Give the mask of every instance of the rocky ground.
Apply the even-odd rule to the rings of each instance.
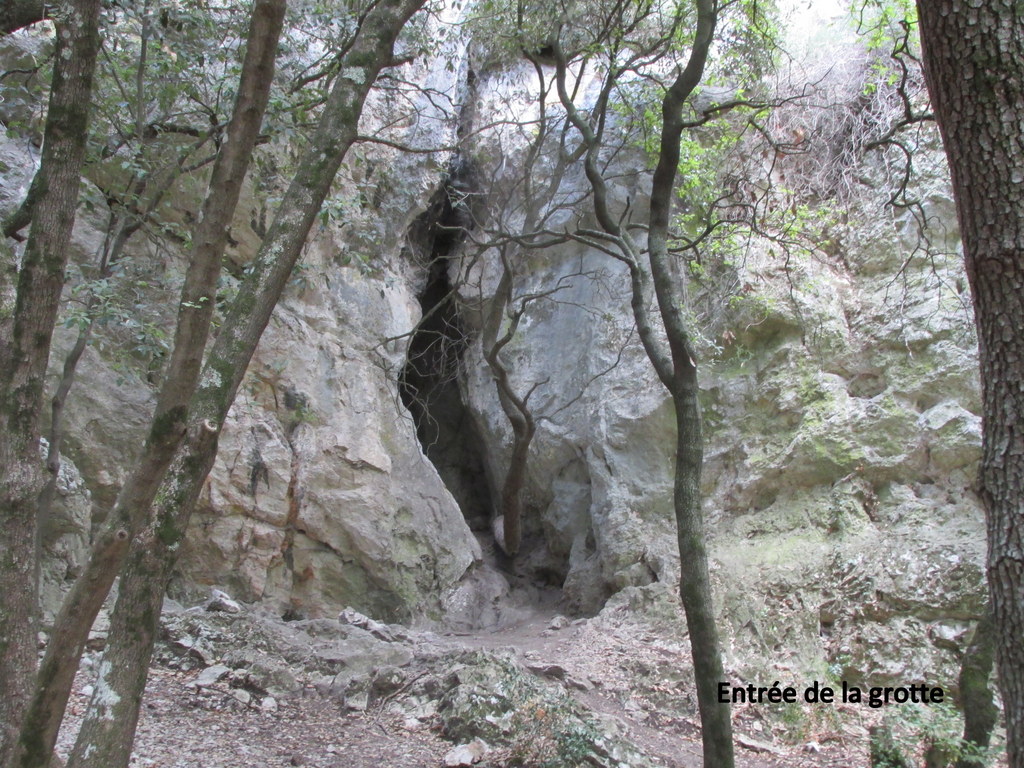
[[[303,766],[322,768],[389,766],[404,768],[477,764],[483,766],[613,766],[695,768],[701,765],[699,731],[685,631],[670,592],[656,586],[618,594],[595,618],[568,619],[553,606],[508,610],[500,630],[453,633],[380,624],[349,609],[336,619],[285,621],[255,609],[221,601],[188,609],[169,602],[163,622],[163,635],[146,693],[133,764],[140,767]],[[734,708],[738,766],[779,767],[868,766],[868,727],[895,716],[906,743],[922,748],[907,713],[852,706],[748,705]],[[60,747],[66,754],[86,704],[98,655],[86,656]]]

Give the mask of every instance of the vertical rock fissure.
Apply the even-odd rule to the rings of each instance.
[[[409,237],[411,256],[426,266],[427,277],[423,290],[418,297],[424,317],[410,340],[406,363],[399,380],[401,399],[415,421],[418,437],[426,454],[459,505],[470,528],[476,531],[489,530],[492,502],[485,461],[486,445],[465,401],[460,384],[462,357],[468,343],[467,332],[459,312],[459,299],[451,280],[453,262],[471,224],[467,201],[471,195],[470,171],[467,164],[455,156],[448,177],[426,210],[412,226]]]

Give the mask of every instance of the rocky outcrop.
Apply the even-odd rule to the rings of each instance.
[[[382,619],[440,618],[442,597],[481,556],[458,506],[417,442],[415,425],[398,396],[397,373],[404,363],[409,333],[422,313],[417,297],[426,279],[426,269],[407,248],[406,233],[444,181],[443,166],[423,155],[406,155],[392,149],[357,146],[352,150],[337,182],[339,196],[330,201],[287,293],[265,333],[221,438],[217,464],[206,487],[183,554],[179,589],[186,593],[192,585],[223,584],[244,600],[267,601],[289,616],[318,617],[348,605]],[[384,136],[416,148],[452,145],[458,125],[450,106],[458,102],[465,74],[449,70],[443,55],[408,67],[406,76],[432,90],[412,97],[412,103],[398,103],[383,92],[368,104],[363,117],[367,126],[393,126]]]
[[[245,601],[268,600],[293,613],[311,617],[348,603],[379,618],[410,617],[414,609],[437,604],[438,598],[481,554],[455,503],[417,443],[413,423],[401,407],[395,380],[387,376],[387,358],[373,346],[409,330],[418,309],[408,289],[351,268],[331,278],[324,262],[306,267],[325,275],[317,283],[297,290],[271,323],[221,439],[217,463],[204,493],[183,558],[183,578],[192,584],[223,584]],[[331,253],[312,247],[308,260],[318,251],[328,262]]]
[[[971,485],[981,448],[972,317],[961,271],[954,211],[941,154],[933,145],[916,158],[920,210],[886,207],[890,188],[883,157],[866,153],[854,185],[819,208],[818,248],[796,249],[783,259],[770,241],[754,242],[742,262],[688,270],[702,345],[701,377],[706,431],[705,505],[722,624],[729,641],[731,666],[740,674],[756,675],[772,663],[810,675],[829,665],[848,678],[884,682],[954,680],[958,643],[983,608],[983,515]],[[569,601],[584,612],[597,610],[607,595],[624,587],[678,579],[671,500],[674,429],[670,403],[633,335],[624,271],[612,258],[576,243],[526,252],[514,289],[522,297],[562,286],[549,300],[531,303],[506,358],[520,392],[534,387],[538,422],[526,488],[529,540],[520,562],[523,570],[559,574]],[[466,395],[487,444],[492,476],[502,478],[512,435],[477,344],[466,369]],[[477,253],[465,297],[490,297],[497,282],[496,256]],[[481,103],[502,104],[501,93],[529,91],[531,73],[526,69],[481,83]],[[617,200],[643,207],[642,181],[623,158]],[[497,158],[478,171],[499,191],[512,187],[516,167]],[[508,139],[480,138],[476,157],[508,157],[487,148]],[[801,159],[781,159],[775,173],[798,177]]]
[[[174,594],[192,596],[219,584],[246,601],[265,601],[280,613],[316,617],[348,604],[382,618],[439,617],[443,596],[480,557],[480,549],[455,502],[417,442],[415,426],[400,402],[395,373],[404,364],[406,336],[422,312],[416,297],[425,279],[424,267],[404,253],[406,232],[443,182],[446,152],[435,159],[371,145],[355,146],[286,294],[266,333],[224,430],[217,461],[184,549]],[[107,512],[137,453],[152,407],[184,265],[182,248],[138,235],[131,240],[103,302],[105,315],[79,366],[78,381],[67,403],[65,452],[81,471],[81,484],[95,523]],[[381,91],[366,105],[366,133],[425,148],[453,144],[457,126],[454,111],[466,73],[445,67],[445,55],[405,66],[403,75],[431,90],[407,101]],[[274,187],[288,183],[284,178],[246,188],[233,227],[223,291],[227,300],[260,240]],[[72,248],[74,290],[93,277],[107,224],[105,197],[87,181]],[[33,170],[33,146],[13,130],[0,140],[5,182],[0,196],[4,216],[20,201]],[[185,180],[156,215],[163,225],[187,226],[205,182],[201,175]],[[67,327],[58,331],[51,360],[53,383],[75,338],[84,290],[69,297]],[[88,533],[88,512],[77,503],[78,537]],[[75,543],[76,563],[84,541]]]
[[[89,554],[91,511],[91,494],[76,466],[71,461],[63,460],[56,476],[56,486],[50,511],[43,523],[40,535],[43,557],[40,575],[40,601],[43,625],[48,627],[56,614],[67,591],[86,563]],[[48,443],[43,440],[42,451],[48,450]]]
[[[293,618],[318,619],[349,605],[380,620],[445,619],[465,629],[498,621],[510,587],[506,576],[479,563],[496,497],[508,460],[512,436],[479,346],[480,318],[500,278],[494,254],[451,243],[441,262],[418,241],[446,194],[476,198],[482,209],[520,216],[514,183],[525,135],[505,126],[466,137],[456,158],[450,150],[467,124],[488,125],[512,104],[529,117],[532,68],[516,65],[470,77],[463,42],[439,55],[404,67],[403,77],[432,89],[413,96],[382,93],[368,107],[365,132],[441,152],[409,154],[371,143],[355,146],[285,298],[273,318],[223,433],[218,457],[184,548],[174,594],[191,596],[214,586]],[[948,682],[964,635],[981,611],[984,531],[980,506],[971,489],[980,431],[972,324],[957,251],[954,211],[940,154],[923,151],[918,186],[932,254],[922,258],[913,212],[890,209],[884,162],[869,153],[842,193],[822,205],[819,244],[780,260],[767,240],[755,242],[744,261],[686,270],[701,320],[701,374],[707,443],[704,489],[718,605],[733,673],[753,677],[776,664],[810,675],[828,667],[850,680]],[[573,611],[594,614],[614,592],[678,579],[672,496],[674,430],[671,406],[633,332],[625,270],[600,251],[570,242],[520,254],[516,296],[558,291],[529,304],[517,336],[504,352],[514,387],[532,389],[538,427],[526,475],[524,547],[512,569],[561,588]],[[157,329],[166,332],[182,267],[180,248],[167,253],[138,238],[125,265],[133,325],[114,329],[86,354],[68,408],[68,452],[82,476],[64,483],[76,528],[57,581],[73,573],[84,543],[84,505],[91,499],[94,520],[109,506],[135,453],[161,369]],[[467,334],[442,420],[466,418],[451,463],[474,468],[459,475],[428,460],[399,383],[425,292],[438,273],[459,289],[459,327]],[[277,181],[247,192],[234,231],[226,295],[251,258]],[[0,137],[3,212],[15,205],[30,178],[32,150],[26,141]],[[76,229],[74,261],[87,264],[103,237],[102,197],[91,187]],[[627,150],[612,194],[617,206],[643,210],[644,158]],[[569,168],[558,185],[573,200],[585,189],[579,169]],[[586,215],[585,207],[556,211],[547,224],[556,228]],[[184,221],[195,191],[180,194],[166,214]],[[58,335],[52,369],[72,342],[73,328]],[[799,159],[782,159],[777,173],[804,174]],[[558,172],[554,163],[542,162],[537,177]]]

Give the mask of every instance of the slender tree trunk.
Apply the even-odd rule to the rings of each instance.
[[[109,639],[94,687],[94,694],[66,767],[96,766],[100,768],[121,768],[129,763],[152,650],[158,628],[160,611],[173,556],[173,551],[156,543],[156,526],[149,526],[133,541],[119,585],[118,597],[108,634]]]
[[[662,102],[662,127],[659,156],[652,183],[648,241],[648,258],[659,311],[666,331],[672,364],[670,390],[676,410],[677,438],[674,499],[681,561],[681,597],[689,631],[702,729],[705,768],[732,768],[734,761],[729,704],[718,701],[717,688],[724,675],[714,613],[701,501],[700,482],[703,458],[703,443],[696,361],[689,326],[684,314],[686,298],[670,268],[668,237],[675,179],[679,162],[683,104],[701,81],[716,24],[717,6],[714,0],[697,0],[697,21],[693,48],[686,66],[669,88]]]
[[[531,418],[530,423],[524,419],[516,418],[512,420],[514,433],[512,449],[509,460],[509,466],[501,490],[501,511],[503,519],[503,535],[505,552],[510,556],[515,556],[521,547],[522,537],[522,516],[523,510],[522,495],[529,455],[529,448],[534,432]]]
[[[958,683],[960,691],[960,706],[964,719],[964,729],[963,740],[983,750],[989,746],[993,729],[998,719],[998,711],[989,683],[994,664],[994,627],[990,611],[986,613],[978,623],[962,659]],[[983,768],[983,761],[961,757],[956,764],[956,768]]]
[[[672,397],[676,415],[677,441],[674,486],[674,501],[680,557],[680,591],[688,628],[694,665],[704,750],[704,765],[718,767],[732,765],[731,707],[718,701],[718,682],[725,680],[713,603],[700,489],[703,457],[702,424],[695,368],[689,381],[674,388]]]
[[[703,451],[696,360],[685,312],[685,296],[672,271],[668,242],[676,176],[679,163],[683,105],[702,79],[714,34],[719,9],[716,0],[694,0],[696,15],[694,41],[686,65],[667,90],[662,102],[662,122],[657,165],[652,180],[646,250],[650,279],[640,263],[639,248],[608,207],[608,188],[599,168],[600,133],[574,107],[565,87],[565,62],[556,44],[557,86],[569,120],[577,127],[588,147],[584,166],[594,194],[595,215],[602,230],[616,242],[629,269],[633,291],[632,306],[640,338],[657,374],[669,392],[676,410],[677,436],[674,501],[681,561],[680,595],[689,631],[702,730],[704,768],[732,768],[734,762],[729,704],[718,702],[717,687],[724,677],[714,613],[706,549],[700,491]],[[646,306],[646,288],[652,284],[669,348],[659,341]],[[609,92],[614,73],[606,81],[605,92]]]
[[[424,0],[381,0],[366,16],[343,61],[315,135],[298,168],[274,220],[208,355],[200,385],[191,399],[189,434],[164,480],[151,523],[132,544],[130,558],[119,588],[102,667],[103,685],[97,685],[68,768],[116,768],[127,765],[162,601],[190,517],[216,456],[216,439],[262,334],[290,276],[318,212],[331,187],[340,164],[355,139],[363,104],[381,69],[391,65],[394,42],[405,23],[423,4]]]
[[[16,210],[5,219],[2,226],[2,237],[22,239],[19,233],[30,224],[34,216],[35,208],[41,196],[44,177],[38,171],[33,178],[25,198]]]
[[[44,402],[44,377],[66,269],[68,247],[77,205],[81,167],[84,156],[98,39],[99,0],[75,0],[59,7],[56,17],[58,33],[40,169],[40,193],[17,280],[16,296],[12,314],[0,316],[0,570],[0,764],[5,764],[14,750],[16,735],[24,718],[36,665],[38,586],[36,582],[36,499],[43,484],[39,451],[39,424]],[[4,264],[9,275],[12,265]]]
[[[960,223],[966,270],[972,293],[979,344],[983,424],[980,492],[986,509],[988,548],[987,573],[995,631],[995,648],[1006,721],[1010,768],[1024,768],[1024,386],[1024,176],[1024,144],[1020,141],[1024,119],[1024,18],[1019,1],[1003,0],[970,3],[959,0],[918,0],[926,78],[950,167]]]
[[[227,243],[227,233],[267,105],[285,6],[284,0],[261,0],[254,7],[236,103],[220,153],[214,165],[208,191],[193,238],[194,243],[180,301],[173,349],[142,455],[119,494],[106,525],[95,541],[88,564],[62,605],[40,669],[33,696],[22,725],[15,763],[20,768],[44,768],[49,762],[68,697],[89,630],[125,558],[132,537],[141,529],[165,472],[185,436],[189,401],[196,387],[213,311],[221,258]],[[205,442],[213,442],[213,436],[203,433]]]
[[[520,549],[522,536],[522,491],[525,484],[530,445],[536,430],[535,419],[527,403],[532,390],[522,397],[518,395],[512,385],[507,368],[501,359],[500,352],[514,337],[525,308],[511,312],[509,327],[499,339],[498,334],[512,299],[513,273],[510,261],[502,251],[502,276],[483,321],[481,340],[484,358],[495,380],[500,405],[513,431],[513,444],[500,494],[501,531],[496,533],[499,543],[506,554],[514,558]]]

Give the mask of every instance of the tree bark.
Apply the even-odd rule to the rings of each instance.
[[[995,649],[1007,728],[1007,749],[1010,768],[1024,768],[1024,386],[1024,209],[1024,146],[1021,142],[1021,126],[1024,121],[1024,19],[1019,2],[1008,0],[969,3],[958,0],[917,0],[926,78],[950,167],[979,342],[983,430],[979,485],[987,516],[987,574],[995,631]]]
[[[617,246],[630,271],[633,310],[640,338],[658,377],[670,393],[676,413],[677,433],[674,500],[681,564],[680,594],[689,632],[702,731],[704,768],[732,768],[734,762],[729,704],[718,702],[717,685],[724,679],[707,558],[700,490],[703,444],[696,359],[685,314],[686,298],[672,271],[668,242],[683,123],[682,110],[686,100],[700,83],[714,37],[719,8],[715,0],[693,0],[697,12],[693,43],[686,65],[667,90],[662,102],[662,122],[657,163],[652,181],[646,252],[647,269],[641,262],[641,249],[609,208],[607,186],[598,164],[601,138],[607,96],[620,72],[610,71],[597,103],[596,128],[576,109],[566,87],[566,60],[557,41],[555,47],[558,93],[569,120],[579,131],[587,148],[583,165],[593,193],[594,210],[599,225]],[[659,313],[666,334],[668,349],[659,339],[647,308],[647,288],[653,285]]]
[[[36,581],[36,498],[43,484],[39,448],[40,416],[44,406],[44,378],[63,285],[68,249],[76,211],[99,37],[98,32],[99,0],[75,0],[60,7],[56,15],[57,39],[39,178],[39,196],[17,281],[13,313],[0,315],[0,530],[3,538],[0,555],[0,762],[4,765],[14,751],[16,736],[25,714],[36,664],[38,585]],[[5,273],[13,270],[13,264],[4,264]]]
[[[730,768],[734,765],[730,706],[718,701],[717,686],[724,676],[714,611],[701,502],[700,482],[703,459],[703,440],[696,358],[689,327],[685,316],[686,298],[671,269],[668,238],[675,179],[679,162],[683,104],[700,82],[714,36],[717,12],[714,0],[697,0],[698,15],[693,47],[686,66],[668,90],[662,102],[662,125],[658,161],[652,182],[647,252],[657,304],[666,332],[672,365],[672,377],[668,386],[676,410],[677,434],[674,497],[681,565],[681,597],[689,631],[702,729],[705,768]]]
[[[522,536],[522,492],[525,481],[530,446],[536,430],[535,419],[528,405],[529,397],[533,390],[520,397],[512,386],[507,368],[500,357],[501,350],[514,338],[525,307],[511,313],[509,326],[499,339],[498,334],[512,299],[513,273],[510,261],[502,249],[501,259],[503,270],[498,286],[483,320],[481,335],[483,355],[494,378],[500,405],[513,430],[513,444],[500,493],[500,514],[502,527],[497,541],[508,556],[514,557],[520,549]]]
[[[962,659],[958,683],[960,691],[960,706],[964,719],[963,741],[976,746],[981,750],[988,748],[993,730],[999,714],[989,683],[994,664],[994,629],[991,614],[987,612],[978,623]],[[962,756],[956,763],[956,768],[982,768],[985,762]]]
[[[226,136],[212,171],[209,187],[193,237],[193,246],[181,296],[172,355],[141,456],[119,494],[105,526],[94,543],[88,564],[61,606],[37,679],[35,689],[22,725],[14,765],[24,768],[44,768],[49,762],[80,657],[91,626],[125,558],[132,537],[141,529],[165,473],[185,435],[189,402],[197,384],[213,312],[221,258],[226,247],[228,231],[268,101],[285,6],[284,0],[263,0],[255,4],[236,102]]]
[[[49,17],[45,3],[41,0],[6,0],[0,8],[0,34],[8,34],[24,27],[38,22]]]
[[[313,223],[347,151],[355,141],[363,103],[380,70],[392,64],[394,42],[405,23],[423,4],[424,0],[382,0],[368,12],[342,62],[315,136],[301,161],[276,216],[212,346],[198,386],[191,399],[188,435],[162,484],[151,523],[133,542],[111,621],[108,644],[101,667],[103,686],[97,685],[67,768],[114,768],[127,765],[163,596],[192,512],[216,455],[216,439],[262,334],[290,276]]]

